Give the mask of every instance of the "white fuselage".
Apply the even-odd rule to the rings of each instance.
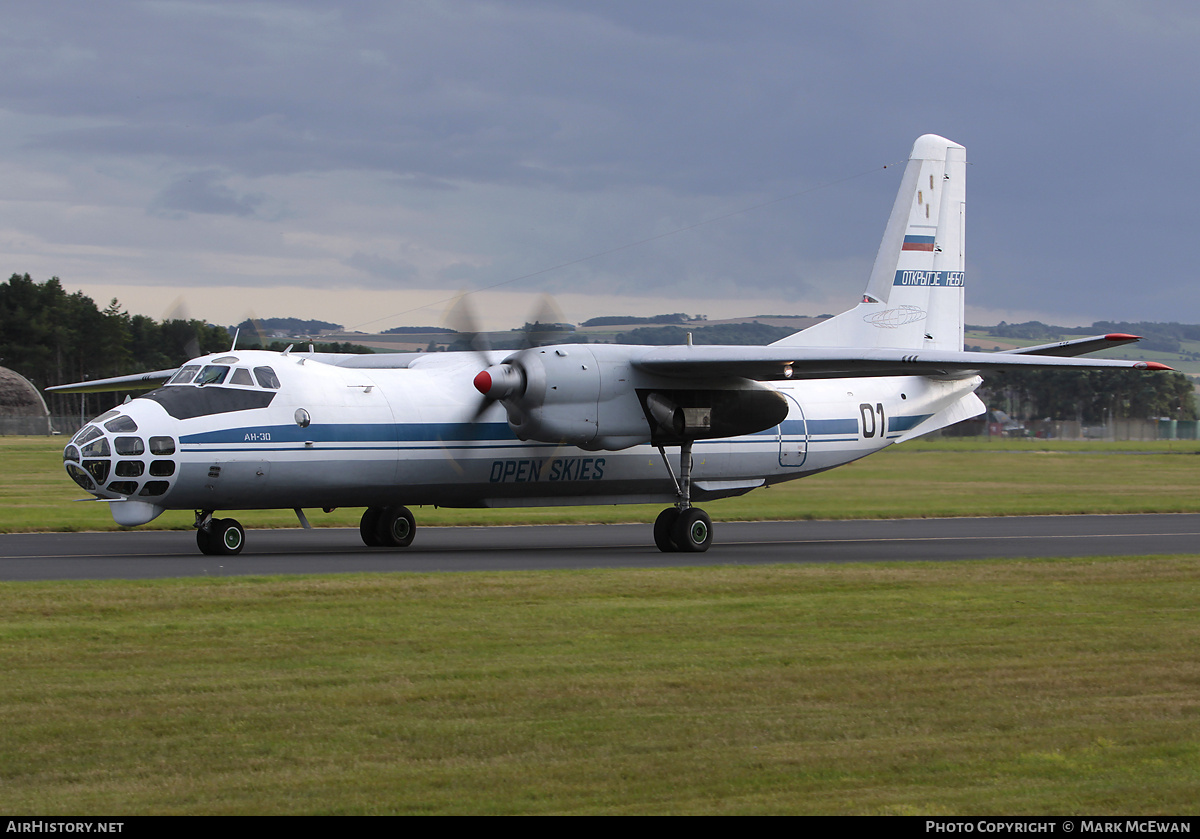
[[[524,506],[674,502],[676,486],[657,448],[647,442],[613,451],[517,439],[499,402],[477,415],[481,398],[471,384],[480,360],[470,353],[432,353],[398,369],[351,369],[304,355],[241,350],[224,359],[200,359],[200,365],[223,361],[231,370],[221,385],[174,384],[129,402],[89,424],[68,445],[64,455],[71,477],[98,497],[114,500],[114,517],[126,525],[146,522],[165,509],[204,510],[435,504],[445,506]],[[979,378],[939,381],[920,376],[775,382],[772,386],[787,399],[788,415],[781,424],[747,436],[696,441],[693,452],[693,499],[702,500],[740,494],[753,488],[826,470],[977,412],[969,403]]]

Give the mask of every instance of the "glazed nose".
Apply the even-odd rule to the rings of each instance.
[[[165,433],[140,433],[137,425],[129,416],[120,416],[102,425],[93,422],[80,431],[64,449],[64,465],[69,475],[81,488],[102,498],[131,497],[152,501],[167,492],[177,472],[175,436]],[[153,432],[163,429],[144,429]]]

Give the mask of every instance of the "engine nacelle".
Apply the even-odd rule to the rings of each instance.
[[[631,355],[644,349],[617,345],[582,345],[570,344],[519,351],[479,374],[475,387],[503,404],[512,431],[521,439],[571,445],[590,450],[617,450],[644,443],[675,444],[688,440],[730,437],[757,432],[779,424],[788,415],[788,401],[773,389],[748,379],[730,379],[703,389],[686,387],[687,383],[640,375],[630,364]]]

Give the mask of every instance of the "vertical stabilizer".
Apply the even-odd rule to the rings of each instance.
[[[866,288],[858,306],[776,343],[781,345],[836,346],[954,350],[963,349],[965,262],[965,147],[931,133],[916,140]]]

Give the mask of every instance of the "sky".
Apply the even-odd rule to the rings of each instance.
[[[1190,2],[844,2],[672,0],[430,0],[330,2],[111,0],[102,3],[7,0],[0,46],[0,273],[61,278],[64,287],[157,319],[181,313],[228,325],[248,316],[318,318],[365,331],[442,323],[450,299],[469,290],[486,329],[516,326],[550,292],[569,321],[611,314],[814,315],[851,308],[863,290],[912,142],[923,133],[938,133],[968,147],[967,314],[973,324],[1036,319],[1069,326],[1103,320],[1200,322],[1194,267],[1200,137],[1200,5]]]

